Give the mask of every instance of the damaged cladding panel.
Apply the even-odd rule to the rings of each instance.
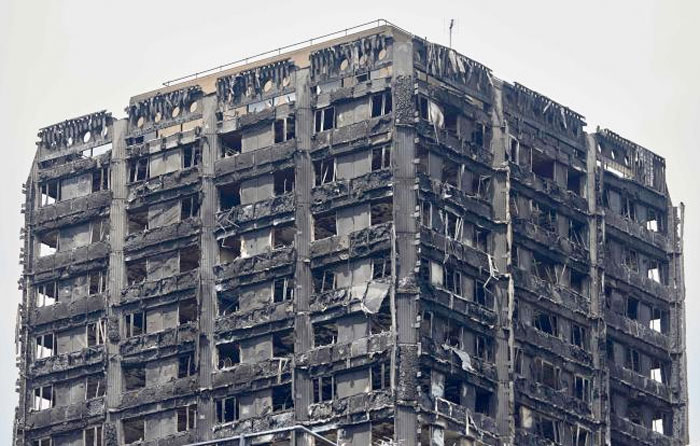
[[[318,445],[310,435],[283,429],[302,425],[338,445],[464,446],[469,445],[685,445],[688,441],[682,234],[683,210],[673,206],[665,185],[664,159],[606,129],[586,134],[584,117],[527,87],[498,80],[488,68],[448,48],[425,41],[387,24],[216,74],[199,77],[132,98],[123,120],[101,111],[40,130],[37,155],[24,191],[26,195],[18,342],[20,376],[14,434],[14,446],[183,445],[247,435],[245,445]]]

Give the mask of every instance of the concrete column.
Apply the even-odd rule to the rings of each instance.
[[[122,387],[121,358],[119,351],[121,312],[114,307],[121,302],[121,291],[126,285],[126,272],[124,260],[124,241],[126,234],[126,202],[128,191],[126,182],[127,178],[126,161],[126,139],[128,120],[124,119],[113,122],[110,183],[112,194],[112,200],[110,210],[110,240],[111,248],[109,262],[109,299],[107,303],[106,312],[108,320],[108,335],[105,347],[108,360],[106,375],[106,399],[107,423],[116,423],[116,418],[110,409],[116,408],[121,403]],[[120,426],[112,424],[116,428],[117,442],[122,443]],[[109,428],[105,428],[105,435],[107,438]]]
[[[201,174],[202,190],[200,213],[202,225],[200,244],[200,261],[199,318],[200,334],[198,347],[199,351],[199,385],[201,389],[210,390],[212,386],[214,335],[214,323],[216,315],[216,294],[213,267],[217,262],[218,251],[214,234],[214,230],[216,226],[217,198],[217,192],[213,182],[214,174],[214,163],[220,153],[217,132],[217,121],[216,117],[217,103],[216,94],[201,98],[203,111],[201,152],[202,156]],[[213,401],[206,392],[199,397],[197,408],[198,412],[197,427],[198,439],[207,440],[212,438],[212,427],[215,421]]]

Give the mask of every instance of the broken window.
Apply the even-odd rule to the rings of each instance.
[[[326,108],[315,111],[315,116],[314,120],[315,124],[315,132],[317,133],[335,128],[336,122],[336,114],[335,107],[330,106]]]
[[[234,291],[218,292],[217,294],[218,310],[219,315],[222,316],[232,314],[238,311],[240,303],[238,294]]]
[[[122,420],[123,434],[123,439],[125,444],[130,444],[142,441],[145,439],[145,423],[143,417],[134,417],[134,418]]]
[[[55,398],[53,385],[47,385],[40,387],[34,389],[34,396],[32,410],[43,410],[55,407]]]
[[[314,161],[313,164],[314,169],[315,185],[317,186],[335,181],[336,177],[336,161],[334,157],[330,157],[322,160]]]
[[[124,318],[125,336],[128,337],[137,336],[146,333],[147,328],[146,313],[144,312],[135,312],[137,313],[126,314]]]
[[[272,336],[272,354],[273,358],[287,358],[291,357],[294,353],[294,340],[293,333],[290,331],[287,332],[279,333],[274,333]]]
[[[371,100],[371,117],[378,117],[392,112],[392,100],[391,91],[385,91],[385,92],[372,95]]]
[[[552,364],[537,357],[534,362],[534,377],[536,381],[553,389],[557,390],[559,389],[560,375],[560,369],[556,367]]]
[[[191,404],[183,407],[179,407],[176,409],[177,425],[177,432],[183,432],[195,429],[196,425],[197,405],[195,404]]]
[[[53,333],[48,333],[36,337],[36,348],[37,346],[35,357],[37,359],[45,358],[53,356],[56,354],[57,348],[56,339]]]
[[[574,220],[570,218],[569,225],[568,238],[574,243],[584,247],[588,246],[588,227],[587,223]]]
[[[290,140],[295,138],[295,115],[290,115],[285,118],[276,120],[273,125],[274,135],[274,142],[278,143]]]
[[[429,120],[429,101],[427,97],[420,95],[416,97],[417,105],[418,115],[420,119]]]
[[[143,181],[149,179],[149,162],[148,155],[140,158],[134,159],[129,161],[129,182],[131,183],[139,181]]]
[[[369,331],[370,335],[380,334],[391,330],[392,322],[390,303],[390,299],[385,297],[377,313],[369,315]]]
[[[577,293],[584,296],[588,296],[587,281],[587,274],[579,272],[575,270],[570,270],[570,288]]]
[[[662,326],[662,321],[666,320],[666,314],[658,308],[652,307],[651,310],[651,317],[649,323],[649,328],[660,333],[665,333],[665,322]]]
[[[374,258],[372,261],[372,280],[378,280],[390,277],[391,275],[391,260],[385,256],[380,258]]]
[[[233,261],[241,256],[241,240],[240,236],[229,236],[219,240],[219,263],[225,263]]]
[[[664,422],[663,415],[658,413],[657,412],[654,416],[652,420],[652,430],[657,433],[664,435],[665,434],[664,427]]]
[[[370,212],[370,225],[377,225],[382,224],[393,221],[393,202],[391,198],[371,203]]]
[[[624,257],[623,261],[625,266],[629,269],[638,273],[639,269],[639,261],[638,254],[635,250],[628,248],[624,248]]]
[[[485,283],[478,280],[474,282],[473,301],[478,304],[486,307],[491,308],[491,304],[488,299],[486,287]]]
[[[105,241],[109,239],[109,220],[105,219],[101,219],[98,221],[94,221],[90,222],[91,228],[91,243],[96,243],[101,241]]]
[[[32,441],[32,446],[53,446],[51,437],[45,437],[40,439]]]
[[[492,361],[492,352],[493,352],[491,339],[483,335],[474,336],[475,347],[474,351],[476,357],[482,360],[488,361]]]
[[[98,271],[91,271],[88,275],[88,279],[89,287],[88,291],[89,295],[94,295],[102,293],[107,291],[107,272],[100,270]]]
[[[583,186],[585,183],[585,173],[575,169],[569,167],[568,171],[567,182],[567,190],[577,195],[583,196]]]
[[[101,425],[98,426],[94,426],[84,429],[83,434],[84,446],[103,446],[103,429]]]
[[[145,387],[146,383],[146,378],[145,367],[142,363],[138,365],[122,365],[122,377],[124,385],[124,391],[131,391],[141,389]]]
[[[662,273],[662,266],[661,262],[654,260],[650,260],[647,264],[647,278],[652,280],[658,283],[665,283],[664,277]]]
[[[443,267],[444,273],[443,271],[444,285],[446,290],[453,294],[458,296],[462,296],[462,280],[461,273],[452,266],[450,265],[444,265]]]
[[[472,238],[472,244],[471,246],[480,251],[484,252],[488,252],[488,242],[490,231],[485,228],[476,225],[473,227]]]
[[[542,152],[538,150],[532,150],[532,172],[539,177],[551,180],[554,178],[554,160],[550,158]]]
[[[667,384],[666,375],[666,371],[662,364],[660,360],[656,358],[652,358],[652,362],[650,372],[650,378],[655,381],[662,384]]]
[[[92,177],[92,191],[93,193],[105,190],[109,190],[110,175],[110,171],[109,167],[103,167],[93,171]]]
[[[462,381],[459,377],[453,376],[446,376],[444,384],[444,399],[455,404],[460,405],[462,400]]]
[[[192,195],[181,200],[181,205],[180,220],[183,221],[189,218],[195,218],[199,216],[199,195]]]
[[[278,196],[289,193],[294,191],[295,179],[295,175],[294,168],[289,168],[274,172],[274,196]]]
[[[193,144],[185,146],[182,150],[182,168],[188,168],[192,167],[197,166],[201,163],[201,148]]]
[[[641,371],[641,366],[640,353],[636,350],[630,347],[626,347],[625,362],[625,368],[632,370],[638,373]]]
[[[277,412],[286,410],[294,408],[294,402],[291,383],[284,385],[273,387],[272,392],[272,408],[273,412]]]
[[[128,211],[127,216],[128,234],[140,233],[148,229],[148,209],[137,211]]]
[[[237,398],[232,396],[221,399],[215,400],[217,423],[221,424],[235,421],[239,419],[239,404]]]
[[[54,254],[58,251],[59,247],[59,242],[58,231],[54,230],[45,233],[38,236],[39,242],[39,256],[41,257]]]
[[[371,170],[375,171],[383,169],[387,169],[391,167],[391,145],[385,145],[380,147],[376,147],[372,149],[372,159]]]
[[[510,143],[508,149],[506,152],[506,160],[515,164],[519,164],[519,160],[520,146],[518,139],[511,135],[509,139]]]
[[[533,326],[538,330],[549,335],[553,336],[558,337],[558,325],[557,316],[538,311],[533,315]]]
[[[178,302],[178,322],[180,325],[189,323],[197,320],[198,312],[197,302],[196,299],[190,299],[183,301]]]
[[[188,376],[192,376],[196,374],[196,365],[194,355],[194,353],[181,354],[183,355],[178,356],[178,378],[183,378]]]
[[[200,252],[198,247],[194,246],[186,249],[180,249],[179,254],[179,272],[184,273],[199,268]]]
[[[543,416],[537,415],[535,418],[535,431],[537,435],[541,437],[551,441],[555,443],[559,443],[561,438],[560,433],[560,424],[559,422]]]
[[[645,223],[647,230],[654,232],[658,232],[662,233],[666,231],[663,230],[664,225],[663,224],[664,220],[662,214],[656,210],[652,208],[647,208],[647,215]]]
[[[218,368],[223,369],[231,367],[241,362],[241,349],[239,343],[235,342],[231,342],[227,343],[217,344],[218,362]]]
[[[86,324],[86,343],[88,347],[98,346],[104,344],[106,339],[106,323],[103,319],[98,321]]]
[[[571,343],[576,346],[585,350],[588,350],[588,339],[586,327],[573,323],[571,325]]]
[[[85,383],[86,392],[85,399],[88,400],[99,397],[104,396],[105,392],[105,378],[104,374],[99,374],[97,375],[91,375],[86,378],[86,385]]]
[[[314,290],[315,293],[321,293],[332,290],[336,289],[336,275],[334,271],[330,270],[322,270],[313,272]]]
[[[41,284],[36,286],[36,307],[40,307],[49,306],[53,305],[58,302],[57,281],[52,281],[50,282]]]
[[[531,219],[534,224],[547,231],[552,232],[557,232],[557,212],[553,209],[536,201],[532,201]]]
[[[294,296],[295,283],[293,279],[275,279],[273,286],[273,303],[280,303],[285,301],[289,301],[293,300]]]
[[[338,338],[338,327],[336,323],[332,322],[321,322],[313,324],[314,340],[314,347],[319,347],[323,346],[332,345],[336,343]]]
[[[40,185],[40,199],[39,203],[40,207],[52,205],[61,200],[61,193],[60,180],[51,180],[45,182]]]
[[[296,231],[295,227],[292,225],[287,225],[283,226],[277,226],[273,227],[272,234],[272,243],[273,249],[277,249],[286,247],[290,247],[294,246],[294,243]]]
[[[476,388],[475,403],[474,411],[487,416],[491,416],[491,410],[492,392],[480,388]]]
[[[538,278],[542,281],[548,282],[555,285],[558,281],[557,280],[555,264],[549,259],[537,253],[533,253],[532,262],[532,273]]]
[[[142,260],[133,261],[126,264],[127,274],[127,282],[129,286],[141,283],[145,281],[147,277],[146,266],[146,259],[140,259]]]
[[[222,158],[229,157],[241,153],[242,147],[242,131],[235,131],[220,135],[222,136],[220,137],[221,147],[221,154]]]
[[[460,324],[453,320],[448,319],[445,329],[445,344],[459,349],[463,349],[462,343],[463,335],[463,328]]]
[[[590,381],[588,378],[578,375],[574,375],[574,389],[573,396],[578,399],[587,403],[590,402],[591,391],[590,388]]]
[[[448,184],[458,189],[460,188],[460,180],[462,168],[463,166],[447,158],[443,158],[441,173],[441,180],[443,183]]]
[[[336,392],[336,385],[335,380],[333,375],[327,375],[329,376],[324,376],[313,378],[313,393],[314,403],[319,403],[327,401],[331,401],[334,399]]]
[[[319,240],[337,235],[337,218],[335,212],[326,212],[328,213],[319,214],[314,216],[314,240]]]
[[[488,199],[491,185],[491,177],[487,176],[478,175],[474,175],[472,179],[471,186],[471,194],[478,198],[484,199]]]
[[[394,424],[393,419],[389,419],[381,422],[373,421],[371,423],[371,429],[370,433],[372,446],[392,445],[397,444],[394,440]]]
[[[589,440],[590,432],[578,425],[572,429],[572,446],[589,446]]]
[[[631,220],[636,220],[635,203],[626,196],[622,198],[622,207],[621,212],[623,216]]]
[[[373,391],[391,388],[391,370],[390,363],[386,362],[381,362],[373,365],[370,370],[371,378],[371,390]]]

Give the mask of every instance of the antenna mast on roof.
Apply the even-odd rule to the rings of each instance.
[[[449,47],[452,48],[452,33],[454,25],[454,19],[452,19],[450,20],[449,31]]]

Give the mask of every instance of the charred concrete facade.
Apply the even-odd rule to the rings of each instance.
[[[688,442],[681,212],[667,195],[664,159],[608,130],[585,133],[583,116],[521,85],[498,80],[488,68],[448,48],[425,41],[389,24],[180,83],[131,98],[124,120],[101,111],[40,130],[36,157],[26,187],[22,290],[18,329],[20,379],[14,438],[15,446],[218,445],[568,445],[684,445]]]

